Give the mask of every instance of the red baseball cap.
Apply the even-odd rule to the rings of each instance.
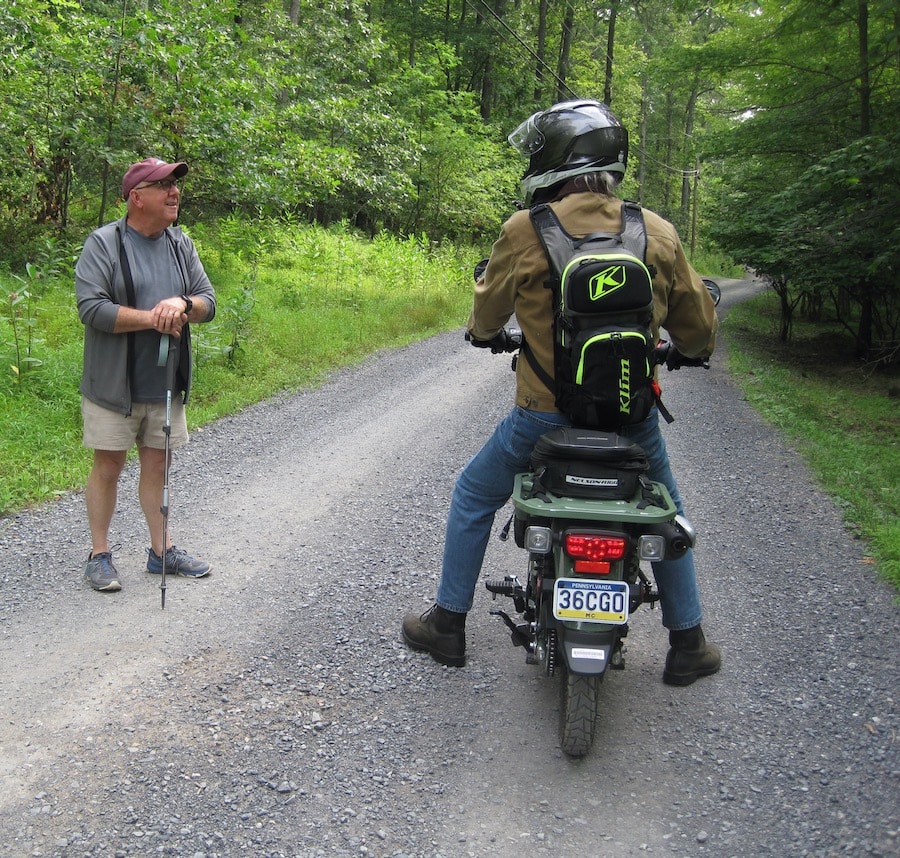
[[[142,182],[152,182],[174,175],[175,178],[181,178],[188,173],[188,165],[184,162],[168,163],[162,160],[152,157],[131,165],[123,177],[122,188],[122,199],[127,199],[132,189]]]

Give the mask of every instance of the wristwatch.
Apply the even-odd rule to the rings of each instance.
[[[185,304],[185,314],[189,315],[191,313],[193,306],[193,302],[191,298],[186,294],[180,295]]]

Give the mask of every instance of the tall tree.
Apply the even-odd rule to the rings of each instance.
[[[883,244],[897,231],[898,189],[892,155],[900,113],[900,79],[897,66],[896,6],[877,1],[837,0],[823,4],[797,0],[788,4],[763,3],[760,14],[742,22],[741,31],[752,36],[759,49],[739,64],[726,60],[733,86],[737,119],[729,133],[718,140],[724,170],[741,178],[742,193],[721,195],[719,239],[744,262],[769,275],[782,293],[783,333],[790,330],[790,315],[797,306],[820,307],[824,295],[833,294],[836,314],[848,327],[854,325],[859,354],[876,355],[896,330],[900,307],[891,253],[875,253],[866,264],[844,239],[852,235],[860,248],[870,246],[858,229],[865,222]],[[732,57],[737,29],[723,34],[716,47],[719,58]],[[741,235],[765,235],[768,240],[748,243]],[[874,222],[868,213],[877,212],[880,218]]]

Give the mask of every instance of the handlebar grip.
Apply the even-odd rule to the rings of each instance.
[[[468,330],[465,334],[465,339],[472,345],[479,348],[490,348],[493,354],[518,351],[521,347],[523,342],[522,332],[517,329],[501,329],[495,336],[488,340],[482,340],[474,338]]]
[[[654,363],[660,365],[665,365],[668,371],[677,370],[683,366],[709,368],[709,357],[688,358],[678,351],[672,343],[663,341],[659,343],[655,348],[653,352]]]

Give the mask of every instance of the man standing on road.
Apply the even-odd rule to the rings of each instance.
[[[496,513],[511,497],[515,473],[527,470],[534,445],[542,434],[570,423],[556,407],[554,395],[534,371],[529,360],[517,360],[516,406],[457,478],[447,522],[442,573],[435,604],[422,615],[409,614],[403,622],[403,637],[411,648],[425,651],[442,664],[461,667],[465,662],[465,624]],[[622,229],[621,202],[613,193],[625,173],[628,150],[627,131],[604,103],[586,100],[561,103],[533,115],[510,135],[510,142],[531,160],[522,182],[526,205],[549,203],[567,232],[576,237],[596,232],[617,233]],[[548,260],[526,209],[513,214],[504,224],[481,279],[477,283],[467,331],[474,345],[489,347],[504,336],[503,327],[514,313],[538,365],[553,368],[553,326]],[[717,323],[714,305],[701,279],[689,264],[674,226],[644,208],[647,243],[646,263],[654,274],[652,333],[656,338],[664,325],[679,352],[690,359],[709,356],[714,348]],[[701,626],[702,613],[692,551],[677,559],[652,564],[670,644],[662,679],[672,685],[687,685],[720,669],[720,649],[706,642]],[[680,513],[684,512],[654,408],[645,420],[621,431],[644,449],[649,459],[649,477],[666,485]]]
[[[210,565],[174,546],[168,533],[163,534],[164,518],[161,508],[165,478],[166,372],[162,335],[177,339],[176,390],[172,390],[170,449],[176,449],[188,441],[184,404],[188,401],[192,373],[189,323],[210,322],[216,311],[215,293],[191,239],[176,225],[180,204],[179,182],[188,171],[187,163],[148,158],[131,166],[124,175],[121,191],[127,207],[125,217],[99,228],[89,235],[75,269],[78,314],[85,327],[83,374],[81,384],[84,446],[94,449],[93,467],[86,486],[86,503],[92,546],[85,569],[85,579],[95,590],[110,592],[122,589],[109,546],[109,531],[116,504],[118,483],[129,450],[137,444],[140,464],[139,499],[150,532],[147,572],[162,574],[164,551],[166,571],[191,579],[207,576]]]

